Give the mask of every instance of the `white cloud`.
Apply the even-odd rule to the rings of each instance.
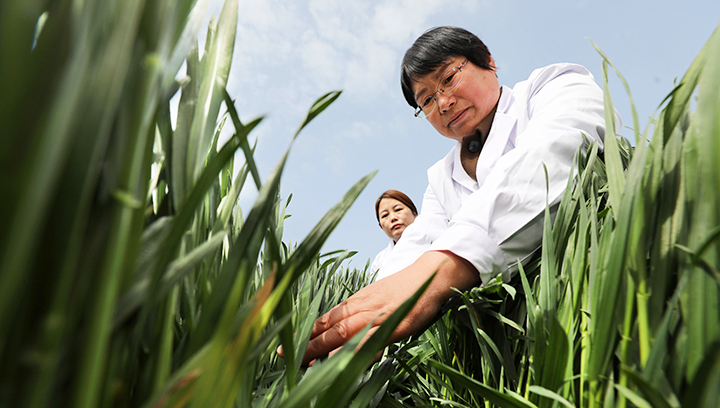
[[[264,99],[288,105],[294,116],[301,116],[314,98],[329,90],[345,89],[344,98],[367,102],[381,101],[387,92],[396,92],[398,64],[405,50],[416,36],[425,30],[429,19],[446,10],[447,2],[436,0],[415,2],[408,0],[394,0],[381,3],[365,0],[312,0],[290,4],[276,0],[258,2],[241,2],[239,15],[238,42],[230,86],[241,97],[254,101]],[[470,7],[477,2],[466,1],[455,3],[458,8]],[[252,103],[247,108],[269,109]]]
[[[379,4],[374,7],[374,12],[371,32],[377,41],[386,42],[397,47],[407,48],[415,37],[426,29],[426,22],[431,15],[436,13],[443,5],[447,6],[447,2],[435,1],[436,0],[415,2],[407,0],[399,0]]]
[[[448,3],[440,0],[393,0],[382,2],[363,0],[311,0],[290,3],[277,0],[240,3],[238,34],[229,88],[231,95],[237,99],[237,107],[244,121],[267,113],[265,123],[255,132],[260,139],[258,154],[275,149],[268,146],[285,145],[315,99],[329,90],[343,89],[342,108],[332,107],[337,115],[360,117],[365,124],[365,131],[356,124],[344,123],[337,127],[343,130],[323,143],[312,143],[323,159],[312,164],[342,166],[343,151],[330,151],[330,144],[339,144],[346,149],[350,141],[357,141],[356,137],[372,138],[371,127],[388,127],[377,123],[377,112],[403,101],[399,91],[399,63],[405,51],[415,38],[429,27],[429,21],[448,11]],[[477,1],[461,0],[453,3],[453,9],[468,11],[477,8]],[[212,10],[220,11],[222,0],[213,0]],[[322,121],[334,114],[328,111]]]
[[[299,60],[303,62],[299,68],[303,68],[315,85],[319,89],[332,89],[342,82],[343,74],[343,55],[334,45],[320,37],[315,30],[310,29],[304,33],[297,47]]]

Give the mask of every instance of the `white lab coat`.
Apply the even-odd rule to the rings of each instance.
[[[385,259],[390,255],[393,250],[395,246],[395,242],[391,239],[390,241],[386,248],[385,248],[377,254],[372,263],[370,269],[370,273],[374,273],[380,269],[384,263]]]
[[[477,162],[476,183],[465,172],[460,161],[460,141],[455,145],[447,155],[428,170],[428,186],[424,196],[420,214],[385,261],[378,275],[378,280],[409,266],[425,251],[446,250],[472,263],[479,273],[483,284],[500,275],[508,282],[519,262],[529,258],[541,245],[545,209],[548,202],[554,212],[567,186],[577,149],[587,150],[583,135],[602,146],[605,130],[603,93],[588,70],[576,64],[555,64],[533,71],[528,80],[517,83],[512,89],[504,86],[490,131]],[[615,112],[615,129],[621,129],[621,117]]]

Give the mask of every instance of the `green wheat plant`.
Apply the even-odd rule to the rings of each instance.
[[[299,365],[315,318],[371,281],[365,270],[348,269],[341,264],[354,253],[345,250],[321,254],[320,247],[373,176],[373,172],[356,183],[301,242],[293,245],[282,240],[289,201],[279,199],[281,176],[290,148],[265,180],[259,173],[248,136],[263,118],[243,124],[226,89],[237,28],[238,0],[227,0],[218,19],[211,19],[202,50],[196,40],[207,10],[207,0],[170,1],[162,0],[101,0],[48,2],[31,0],[4,2],[0,7],[0,40],[5,54],[0,64],[2,207],[0,246],[0,407],[138,407],[331,406],[379,391],[356,383],[412,303],[400,310],[355,354],[352,346],[310,370]],[[311,107],[295,136],[341,95],[337,91],[321,96]],[[254,189],[258,197],[248,212],[237,203],[244,188]],[[287,355],[280,360],[275,351],[281,343]],[[229,130],[229,141],[220,144],[220,134]],[[177,115],[171,116],[172,101],[177,101]]]

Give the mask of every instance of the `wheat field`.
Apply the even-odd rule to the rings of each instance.
[[[202,50],[196,41],[207,9],[207,0],[114,0],[56,1],[23,0],[1,5],[0,118],[1,146],[0,275],[0,407],[562,407],[719,407],[720,399],[720,33],[715,32],[644,131],[633,111],[632,142],[610,128],[602,154],[595,148],[576,162],[578,177],[570,181],[554,222],[546,217],[542,253],[507,284],[499,280],[453,297],[429,329],[386,349],[380,362],[373,360],[421,292],[409,300],[355,353],[363,332],[337,354],[308,368],[300,365],[315,318],[375,279],[367,271],[344,266],[352,251],[322,251],[324,242],[374,175],[363,176],[299,243],[282,235],[290,198],[279,197],[286,153],[266,179],[261,181],[248,137],[263,118],[242,123],[226,88],[237,31],[238,0],[226,0],[219,20],[211,20]],[[342,92],[329,90],[310,107],[294,138],[340,96]],[[257,199],[250,209],[236,204],[243,188],[257,191]],[[621,74],[598,48],[606,81]],[[217,145],[221,131],[233,133],[227,144]],[[171,99],[179,100],[176,118],[171,116]],[[612,112],[611,95],[606,91],[606,111]],[[285,358],[274,351],[282,344]]]

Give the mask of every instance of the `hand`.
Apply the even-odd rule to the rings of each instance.
[[[409,267],[376,282],[362,289],[327,313],[316,320],[308,347],[303,360],[303,364],[311,363],[318,357],[327,354],[332,355],[351,338],[374,320],[373,325],[366,334],[361,344],[370,337],[385,320],[392,313],[420,287],[437,270],[437,276],[409,313],[396,329],[390,339],[390,343],[406,338],[427,325],[435,316],[444,302],[455,293],[453,289],[466,290],[480,282],[478,273],[470,263],[450,252],[444,251],[432,251],[424,254]]]

